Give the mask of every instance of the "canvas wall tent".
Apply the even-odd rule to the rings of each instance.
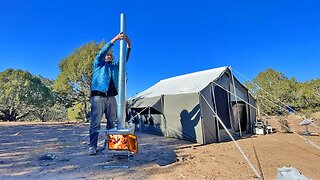
[[[216,112],[230,132],[236,134],[241,128],[242,133],[252,133],[253,125],[256,119],[256,114],[255,109],[239,99],[236,100],[234,96],[223,89],[225,88],[233,93],[236,89],[236,95],[246,101],[255,106],[255,101],[248,91],[236,78],[232,78],[231,70],[227,67],[222,67],[193,73],[170,78],[162,80],[146,90],[130,98],[127,102],[127,120],[134,116],[136,113],[141,112],[133,121],[145,132],[171,137],[183,139],[202,144],[224,141],[229,139],[228,135],[212,112],[212,108]]]

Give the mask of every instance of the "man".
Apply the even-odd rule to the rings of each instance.
[[[131,48],[131,44],[129,38],[122,33],[118,33],[110,42],[106,43],[102,49],[100,50],[95,59],[93,65],[93,71],[91,93],[91,112],[90,131],[89,129],[90,137],[90,145],[88,153],[90,155],[96,155],[98,136],[98,130],[100,130],[101,125],[101,119],[104,112],[107,120],[107,129],[114,128],[114,125],[117,118],[117,104],[115,96],[118,95],[118,82],[119,66],[119,62],[113,62],[113,56],[110,50],[114,43],[118,40],[126,40],[127,44],[127,53],[126,60],[127,62],[130,52]]]

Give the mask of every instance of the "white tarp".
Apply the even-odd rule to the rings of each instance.
[[[157,83],[153,86],[146,90],[130,98],[129,100],[132,99],[139,97],[144,98],[159,96],[164,95],[182,94],[191,93],[196,93],[200,91],[206,87],[209,83],[220,77],[220,76],[223,72],[227,70],[228,67],[218,67],[220,68],[216,68],[202,71],[183,75],[170,78],[162,80]]]

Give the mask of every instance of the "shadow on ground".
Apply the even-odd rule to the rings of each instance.
[[[24,124],[11,126],[1,124],[0,129],[0,179],[36,179],[65,177],[71,179],[87,178],[99,174],[106,174],[105,178],[109,178],[120,175],[125,175],[128,177],[142,166],[166,166],[176,162],[176,153],[173,151],[179,146],[190,144],[189,142],[147,134],[137,132],[139,147],[139,152],[129,158],[129,162],[126,157],[113,156],[108,151],[100,151],[97,155],[93,156],[87,155],[88,143],[89,139],[88,134],[88,124],[75,124],[61,123],[59,124],[36,124],[28,125]],[[129,165],[128,169],[106,169],[105,165]],[[99,138],[101,144],[103,137],[101,134]],[[53,158],[43,158],[45,155]]]

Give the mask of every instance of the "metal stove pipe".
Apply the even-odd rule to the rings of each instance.
[[[118,120],[117,129],[121,129],[124,128],[123,125],[125,126],[125,104],[126,80],[126,41],[124,40],[120,40],[120,50],[119,69],[119,80],[118,84],[119,96],[119,100],[117,112],[117,116]],[[126,33],[125,18],[125,14],[121,12],[120,17],[120,32],[123,32],[125,35]]]

